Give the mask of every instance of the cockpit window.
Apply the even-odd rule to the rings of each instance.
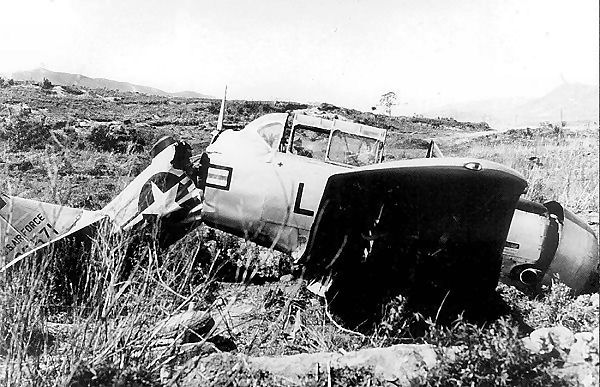
[[[294,134],[293,141],[291,145],[291,152],[300,156],[319,159],[324,161],[329,140],[329,130],[323,130],[303,125],[296,125],[294,128]]]
[[[281,122],[273,122],[268,124],[257,129],[257,133],[262,137],[270,148],[274,148],[278,147],[281,134],[283,130],[283,126]]]
[[[331,142],[328,156],[328,160],[336,163],[340,163],[353,166],[361,166],[373,164],[378,161],[380,142],[375,139],[343,132],[339,130],[334,130],[331,137]]]

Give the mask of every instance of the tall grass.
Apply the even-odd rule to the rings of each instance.
[[[466,155],[495,161],[508,166],[523,174],[529,185],[526,197],[535,201],[545,201],[554,200],[575,211],[598,211],[599,205],[599,158],[598,135],[573,133],[566,135],[535,135],[531,137],[521,136],[503,136],[495,140],[479,140],[472,143],[464,150]]]
[[[7,385],[66,385],[98,379],[110,384],[119,379],[125,383],[133,378],[144,379],[146,384],[157,382],[159,369],[173,351],[157,351],[154,345],[157,340],[156,324],[159,320],[185,310],[193,303],[206,306],[206,300],[209,296],[211,279],[196,280],[191,257],[202,242],[201,234],[193,234],[188,239],[187,248],[162,252],[155,247],[152,237],[140,240],[138,235],[111,232],[107,224],[97,231],[89,247],[78,251],[85,253],[71,258],[67,250],[58,248],[24,259],[20,265],[2,276],[0,290],[0,383]],[[69,275],[65,275],[65,266],[74,266]],[[132,253],[133,238],[138,246]]]

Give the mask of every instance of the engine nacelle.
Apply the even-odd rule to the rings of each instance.
[[[559,203],[553,201],[542,204],[520,199],[513,217],[503,253],[503,262],[501,280],[505,283],[529,290],[536,290],[543,284],[550,284],[552,278],[556,275],[577,294],[593,291],[598,288],[598,240],[592,229],[584,222],[568,210],[564,209]]]

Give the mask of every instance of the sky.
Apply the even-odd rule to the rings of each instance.
[[[0,0],[0,73],[39,68],[81,74],[155,87],[168,91],[190,90],[221,97],[224,86],[228,84],[228,96],[233,99],[288,100],[303,102],[325,102],[365,110],[377,104],[382,93],[393,91],[399,96],[398,113],[409,113],[453,103],[503,97],[539,97],[565,82],[599,84],[599,5],[597,0],[369,0],[240,1],[224,0],[94,0]]]

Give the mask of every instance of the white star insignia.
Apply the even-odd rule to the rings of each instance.
[[[175,201],[178,189],[178,184],[176,184],[164,193],[154,182],[151,182],[151,186],[152,194],[154,199],[153,203],[144,210],[140,215],[147,214],[154,214],[159,216],[159,217],[163,216],[182,208]]]

